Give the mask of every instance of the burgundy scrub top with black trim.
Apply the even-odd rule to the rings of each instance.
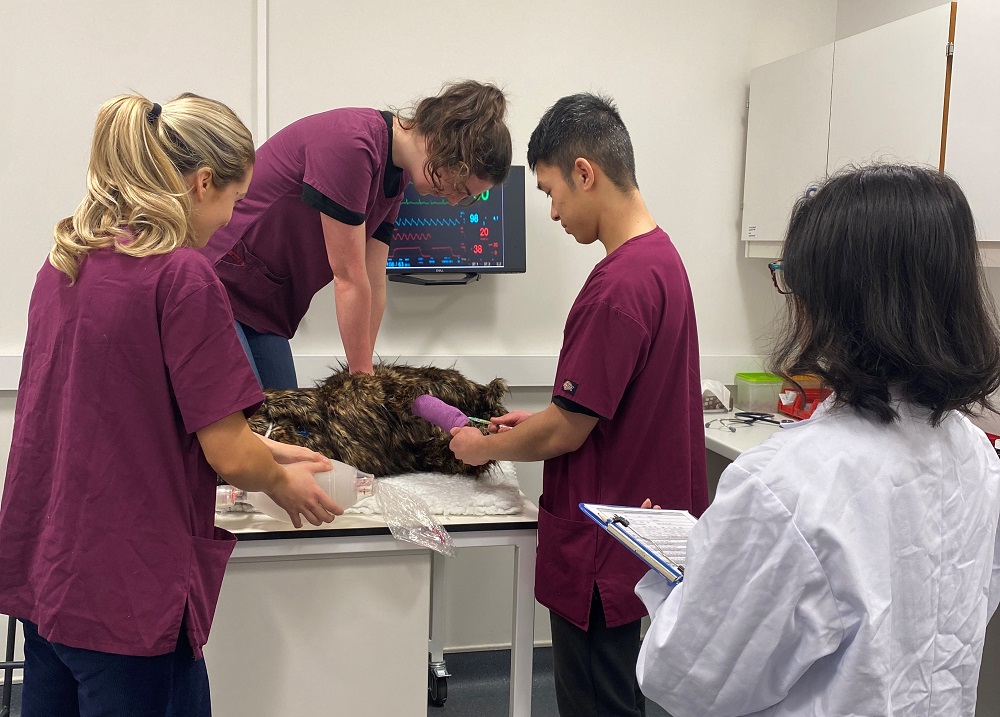
[[[236,205],[231,222],[215,233],[203,251],[214,265],[228,292],[236,319],[257,331],[292,338],[315,295],[334,280],[321,221],[321,213],[349,226],[365,225],[365,235],[390,244],[408,175],[392,163],[392,114],[364,108],[341,108],[302,118],[279,131],[259,148],[247,196]]]

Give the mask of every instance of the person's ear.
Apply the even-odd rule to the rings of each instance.
[[[206,194],[212,186],[213,173],[211,169],[207,167],[202,167],[197,170],[188,176],[188,183],[194,199],[199,202],[204,200]]]
[[[582,157],[576,159],[574,163],[574,172],[579,177],[581,186],[585,190],[591,189],[594,185],[595,175],[594,168],[588,160]]]

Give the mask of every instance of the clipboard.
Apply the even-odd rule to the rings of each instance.
[[[659,510],[622,506],[585,503],[580,503],[579,507],[583,512],[650,567],[658,572],[671,584],[683,581],[687,538],[697,521],[689,512],[681,510]]]

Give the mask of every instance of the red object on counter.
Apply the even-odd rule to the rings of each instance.
[[[805,398],[804,402],[802,393],[794,389],[785,389],[795,391],[795,400],[790,404],[784,404],[779,400],[777,408],[777,412],[801,419],[809,418],[812,414],[815,408],[833,392],[828,388],[804,388]]]

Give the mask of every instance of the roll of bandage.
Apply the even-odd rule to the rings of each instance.
[[[415,399],[411,407],[411,412],[416,416],[421,418],[450,432],[451,428],[467,426],[469,418],[459,409],[446,403],[426,393]]]

